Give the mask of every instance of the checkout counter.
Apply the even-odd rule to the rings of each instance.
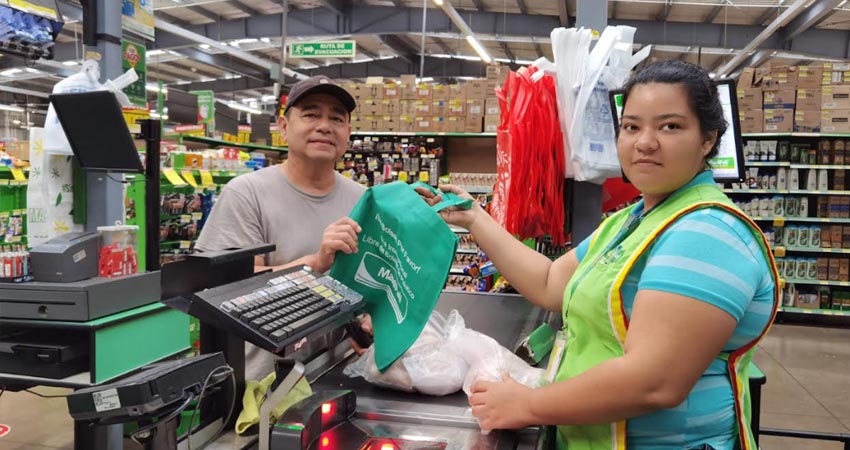
[[[349,389],[356,393],[356,411],[350,423],[373,438],[387,438],[396,443],[396,449],[403,450],[407,448],[459,450],[485,449],[502,450],[547,450],[550,438],[545,427],[533,427],[515,431],[497,430],[486,435],[482,434],[470,410],[466,394],[462,390],[447,396],[438,397],[392,390],[373,385],[360,378],[351,378],[343,374],[343,369],[357,357],[346,339],[333,348],[323,352],[306,365],[305,374],[314,391]],[[546,320],[548,314],[517,295],[505,295],[443,292],[435,309],[446,315],[455,308],[463,316],[467,327],[491,336],[507,349],[514,349],[519,342]],[[257,448],[256,437],[240,437],[231,431],[216,439],[207,449],[212,450],[248,450]],[[308,447],[312,449],[360,450],[360,443],[329,442],[327,447]]]

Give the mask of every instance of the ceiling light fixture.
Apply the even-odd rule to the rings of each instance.
[[[8,69],[1,72],[0,71],[0,76],[3,76],[10,77],[22,72],[22,70],[17,68],[11,68],[13,69]]]
[[[477,39],[472,35],[467,35],[466,38],[467,42],[469,43],[478,54],[485,63],[491,63],[492,59]]]
[[[66,66],[73,66],[78,65],[78,62],[73,60],[69,60],[71,61],[64,61],[62,64]]]
[[[10,105],[0,104],[0,110],[12,112],[24,112],[24,109],[16,106]]]
[[[146,55],[150,57],[155,56],[157,56],[165,54],[165,52],[164,50],[157,49],[148,51]]]
[[[232,103],[228,103],[228,106],[233,109],[245,112],[252,114],[263,114],[263,111],[262,111],[258,109],[243,105],[240,104],[235,102],[230,102]]]

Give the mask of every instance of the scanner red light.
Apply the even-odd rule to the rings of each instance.
[[[323,415],[326,415],[331,414],[332,410],[332,403],[323,403],[321,407],[321,411]]]
[[[381,450],[396,450],[396,448],[394,444],[392,443],[385,443],[381,445]]]
[[[328,437],[323,437],[321,440],[321,446],[322,448],[326,448],[329,447],[330,443],[330,441]]]

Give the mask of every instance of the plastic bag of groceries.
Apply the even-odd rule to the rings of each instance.
[[[423,331],[410,349],[397,360],[383,373],[379,372],[374,361],[372,346],[356,361],[345,368],[344,373],[351,377],[362,377],[372,384],[397,390],[438,396],[451,394],[461,389],[469,396],[471,386],[478,380],[500,381],[505,371],[518,382],[530,387],[539,386],[544,370],[532,367],[488,336],[465,327],[465,323],[458,311],[452,309],[447,319],[434,310]]]

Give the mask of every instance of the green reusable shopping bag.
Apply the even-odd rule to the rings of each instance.
[[[451,267],[457,246],[457,237],[437,213],[444,208],[455,206],[469,209],[473,202],[450,193],[442,193],[443,201],[431,208],[413,189],[423,186],[436,193],[435,189],[424,183],[409,185],[402,181],[369,188],[349,215],[362,227],[356,254],[338,254],[329,274],[365,297],[366,307],[372,318],[374,333],[375,360],[379,370],[384,371],[413,344],[423,329],[439,297]]]

